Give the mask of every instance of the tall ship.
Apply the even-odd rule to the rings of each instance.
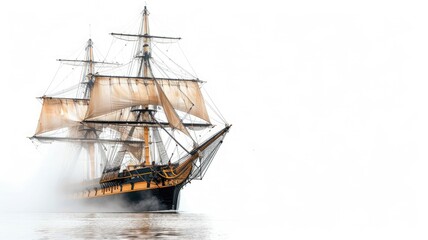
[[[203,88],[205,82],[190,74],[167,55],[168,51],[157,51],[159,46],[164,43],[173,44],[181,39],[150,34],[148,9],[144,7],[137,33],[111,33],[112,38],[133,46],[131,59],[125,64],[96,59],[94,55],[94,43],[90,38],[85,45],[85,56],[80,59],[59,59],[60,64],[68,64],[80,69],[82,73],[76,86],[60,90],[56,93],[46,94],[39,98],[42,103],[41,111],[36,131],[31,140],[38,143],[49,143],[51,148],[60,143],[77,150],[71,155],[67,153],[57,154],[56,159],[67,158],[67,176],[61,184],[72,201],[85,203],[107,210],[115,204],[132,211],[178,210],[180,190],[193,180],[202,180],[231,126],[227,123]]]

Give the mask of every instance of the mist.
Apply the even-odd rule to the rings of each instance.
[[[427,92],[428,40],[426,6],[424,1],[379,1],[354,2],[326,1],[255,2],[233,1],[200,2],[196,1],[147,1],[153,18],[173,29],[171,35],[183,37],[182,46],[200,79],[207,80],[206,88],[233,127],[203,180],[193,181],[181,191],[180,211],[204,213],[234,219],[250,219],[238,226],[232,236],[281,236],[293,239],[406,239],[425,239],[428,212],[426,187],[428,162]],[[14,113],[14,118],[3,117],[4,135],[2,139],[2,165],[5,169],[0,181],[2,209],[23,209],[32,202],[26,191],[30,188],[40,189],[31,184],[39,172],[43,172],[45,159],[26,138],[34,133],[40,105],[33,97],[42,96],[58,65],[53,60],[70,54],[63,49],[82,45],[87,39],[91,22],[91,37],[107,52],[110,42],[103,45],[102,40],[131,20],[130,13],[136,20],[145,3],[138,1],[129,1],[125,4],[109,1],[59,3],[50,1],[24,1],[25,9],[15,3],[1,9],[2,28],[7,33],[1,44],[2,52],[8,54],[0,60],[5,67],[1,101],[3,112]],[[22,171],[18,178],[15,169]],[[263,229],[253,234],[254,229]]]

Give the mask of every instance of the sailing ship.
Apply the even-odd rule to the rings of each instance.
[[[214,124],[208,110],[218,114],[218,109],[208,103],[202,92],[202,86],[205,82],[195,77],[171,77],[172,70],[166,69],[154,56],[153,46],[159,41],[177,41],[181,38],[151,35],[149,28],[149,11],[144,6],[138,34],[118,33],[111,33],[112,36],[122,40],[134,41],[135,46],[128,73],[119,75],[109,74],[101,74],[95,70],[100,66],[109,69],[121,68],[121,64],[95,60],[93,42],[90,38],[86,45],[86,58],[73,60],[59,59],[61,63],[77,65],[83,67],[83,74],[77,88],[76,97],[64,97],[52,95],[41,96],[42,106],[37,128],[32,140],[43,143],[62,142],[79,147],[79,152],[71,162],[69,172],[79,172],[77,181],[63,183],[73,201],[81,201],[99,206],[109,206],[113,203],[120,202],[133,211],[177,210],[179,205],[179,194],[181,189],[192,180],[201,180],[205,174],[231,126],[225,121],[221,124]],[[157,76],[153,67],[159,68],[163,76]]]

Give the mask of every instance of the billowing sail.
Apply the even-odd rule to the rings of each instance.
[[[161,97],[153,79],[147,78],[108,77],[102,76],[97,76],[91,93],[91,99],[87,113],[86,119],[93,119],[118,110],[134,106],[145,105],[151,105],[162,106]],[[190,114],[206,121],[210,122],[203,97],[198,82],[193,80],[183,80],[155,79],[160,86],[174,109]]]
[[[193,138],[182,123],[179,117],[174,109],[174,107],[170,101],[157,81],[154,81],[159,95],[160,102],[163,107],[169,123],[171,127],[172,127],[179,130],[187,135],[191,138]]]
[[[78,126],[85,116],[88,105],[88,100],[84,99],[73,99],[57,98],[43,97],[43,104],[38,124],[36,131],[36,135],[47,132],[67,127],[71,127]]]

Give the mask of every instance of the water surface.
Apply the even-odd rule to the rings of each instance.
[[[30,213],[8,213],[0,215],[0,239],[154,239],[223,239],[228,238],[227,230],[233,222],[233,221],[219,219],[202,214],[186,213]]]

